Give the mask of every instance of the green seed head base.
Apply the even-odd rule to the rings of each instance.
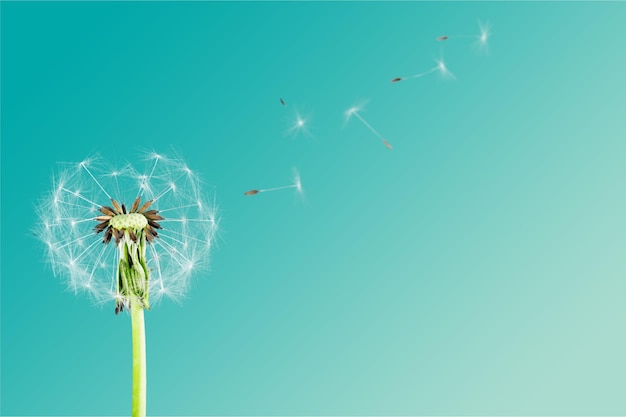
[[[115,229],[121,230],[130,229],[138,230],[142,230],[148,225],[148,221],[144,215],[137,213],[131,213],[129,214],[125,214],[117,215],[113,217],[109,220],[109,225]]]
[[[141,202],[141,198],[137,197],[133,203],[128,213],[125,204],[120,204],[112,198],[111,202],[113,207],[105,206],[100,207],[100,212],[104,215],[94,218],[101,223],[95,227],[95,232],[98,233],[105,231],[103,241],[106,245],[114,238],[118,247],[125,234],[125,230],[130,240],[136,243],[140,235],[144,235],[148,243],[151,243],[154,238],[159,236],[156,230],[162,228],[158,221],[165,219],[158,214],[158,210],[147,210],[154,200],[149,200],[140,207]]]

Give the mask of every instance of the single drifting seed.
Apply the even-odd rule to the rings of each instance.
[[[436,38],[438,42],[439,41],[462,39],[475,39],[478,47],[482,50],[488,50],[488,42],[491,32],[489,23],[483,23],[479,22],[479,29],[480,33],[477,35],[470,35],[466,34],[456,35],[450,35],[440,36]]]
[[[391,144],[375,129],[358,113],[358,108],[354,107],[354,108],[349,109],[347,113],[348,117],[354,116],[366,127],[379,138],[390,151],[392,148]]]
[[[292,184],[290,185],[272,188],[264,189],[255,189],[245,192],[244,195],[253,195],[264,192],[274,191],[291,188],[295,188],[299,190],[301,189],[301,187],[299,183],[295,183],[297,184]]]
[[[283,98],[280,98],[280,102],[284,107],[286,104]]]
[[[419,73],[414,74],[409,76],[392,78],[391,82],[394,83],[410,79],[423,77],[434,72],[438,72],[445,77],[449,77],[454,78],[454,75],[449,71],[444,62],[443,58],[436,60],[437,65],[427,71]]]
[[[302,187],[300,177],[297,171],[295,171],[294,180],[294,184],[279,187],[263,189],[254,189],[244,192],[245,196],[255,195],[263,192],[267,192],[280,190],[284,189],[295,188],[298,192],[302,192]]]
[[[311,132],[310,134],[309,127],[310,117],[304,116],[297,111],[295,111],[294,119],[291,125],[287,130],[286,133],[290,135],[297,135],[301,133],[307,136],[312,137]]]

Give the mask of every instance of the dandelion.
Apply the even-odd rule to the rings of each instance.
[[[314,138],[310,130],[310,125],[311,117],[303,115],[302,113],[295,109],[293,119],[288,123],[290,123],[285,133],[290,136],[297,136],[301,133],[309,137]]]
[[[288,185],[278,187],[262,189],[252,189],[243,193],[246,196],[255,195],[264,192],[278,191],[279,190],[294,188],[299,195],[302,195],[303,191],[299,172],[295,169],[293,169],[292,183]]]
[[[406,80],[416,78],[420,78],[435,72],[437,72],[444,78],[455,78],[453,74],[450,72],[445,63],[443,56],[435,60],[436,65],[430,69],[426,71],[414,74],[407,76],[400,77],[396,77],[391,80],[391,83],[395,83]],[[443,36],[439,38],[444,38]],[[445,37],[446,39],[449,37]]]
[[[375,129],[358,113],[363,110],[366,102],[360,104],[352,107],[348,109],[345,113],[346,122],[350,120],[353,116],[357,118],[364,126],[378,137],[386,147],[390,150],[392,149],[392,145]]]
[[[440,36],[435,39],[438,41],[444,41],[450,39],[454,40],[457,39],[475,39],[474,45],[480,52],[487,53],[489,48],[488,47],[488,41],[491,34],[491,27],[489,22],[484,22],[478,21],[479,29],[479,34],[477,35],[474,34],[470,35],[467,34],[463,35],[450,35]]]
[[[491,34],[491,26],[488,21],[484,23],[479,21],[480,34],[477,36],[477,40],[475,44],[481,52],[485,53],[489,53],[489,48],[488,41]]]
[[[131,317],[133,363],[132,416],[146,416],[146,380],[144,312],[165,297],[179,301],[188,288],[191,274],[207,266],[211,247],[217,230],[215,206],[205,199],[199,177],[180,159],[151,153],[144,160],[144,166],[138,169],[128,164],[116,170],[96,159],[88,159],[78,163],[63,164],[54,176],[52,189],[41,201],[37,209],[39,217],[36,234],[45,245],[47,255],[55,275],[64,279],[73,292],[90,296],[96,303],[113,302],[115,314],[128,310]]]

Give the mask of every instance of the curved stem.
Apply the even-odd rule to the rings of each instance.
[[[132,340],[132,417],[146,417],[146,352],[145,335],[144,312],[139,302],[132,300],[130,304],[131,316]]]

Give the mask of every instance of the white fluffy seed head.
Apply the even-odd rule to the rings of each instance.
[[[138,166],[127,164],[121,167],[113,167],[96,158],[90,158],[78,163],[62,164],[54,175],[50,192],[41,200],[37,208],[38,220],[36,234],[43,243],[46,254],[55,275],[64,279],[72,291],[89,294],[95,301],[102,302],[115,299],[116,277],[119,255],[114,240],[107,245],[103,243],[103,233],[96,234],[94,228],[99,222],[94,218],[103,214],[98,211],[103,206],[111,206],[111,197],[128,208],[138,196],[143,201],[154,200],[148,211],[154,209],[165,219],[158,222],[163,228],[158,230],[159,236],[147,247],[146,254],[150,275],[150,302],[153,307],[164,296],[177,300],[184,296],[190,284],[191,276],[208,267],[210,251],[217,232],[216,211],[212,202],[203,191],[203,185],[197,174],[180,159],[153,153]],[[138,230],[146,227],[146,219],[143,215],[123,214],[111,218],[111,226],[120,229],[132,228]]]

